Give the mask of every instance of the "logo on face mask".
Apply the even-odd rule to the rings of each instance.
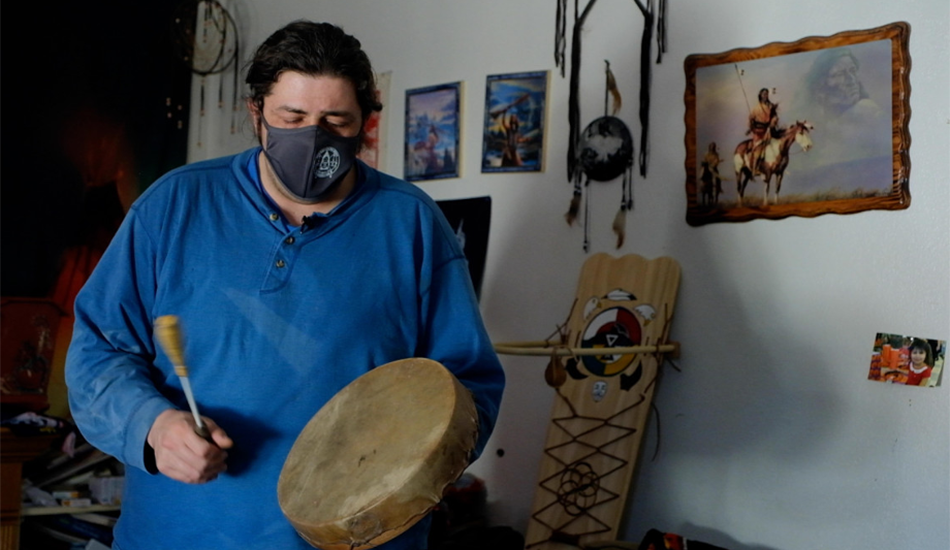
[[[315,177],[322,178],[330,178],[337,171],[341,163],[341,156],[337,149],[333,147],[325,147],[318,152],[314,157],[313,162],[314,163],[313,170]]]

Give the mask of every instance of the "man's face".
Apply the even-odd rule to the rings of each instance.
[[[860,98],[860,83],[857,74],[858,68],[850,56],[845,56],[838,59],[829,71],[826,80],[826,85],[829,92],[829,98],[835,103],[841,105],[851,105],[857,102]]]
[[[261,122],[260,116],[272,127],[291,129],[318,125],[328,132],[344,137],[353,137],[360,134],[363,122],[354,87],[348,79],[331,76],[312,76],[293,71],[285,71],[279,75],[272,87],[270,94],[264,97],[263,107],[259,112],[252,104],[251,109],[261,142],[267,148],[267,130]]]

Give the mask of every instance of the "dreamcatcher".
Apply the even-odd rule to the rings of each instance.
[[[206,110],[207,76],[223,73],[227,70],[233,68],[231,133],[235,133],[238,107],[239,74],[238,67],[240,41],[236,25],[232,15],[217,0],[185,0],[175,11],[172,21],[172,37],[177,56],[189,67],[192,72],[200,77],[199,136],[200,136],[200,119],[204,117]],[[218,85],[218,108],[224,108],[224,85]],[[198,147],[202,146],[199,138]]]
[[[632,192],[633,140],[625,124],[614,116],[620,107],[620,95],[608,61],[606,69],[605,115],[589,124],[582,133],[580,129],[580,112],[578,96],[583,26],[597,0],[589,0],[583,11],[579,11],[579,0],[575,0],[571,53],[571,67],[568,116],[570,132],[567,159],[568,177],[574,187],[572,201],[566,219],[572,225],[579,213],[584,191],[590,179],[605,181],[624,175],[621,205],[613,223],[613,229],[617,236],[617,248],[622,246],[625,236],[625,215],[633,207]],[[666,0],[633,0],[644,16],[644,27],[641,42],[639,112],[641,131],[639,154],[640,174],[645,178],[647,169],[650,91],[651,71],[650,67],[651,49],[655,25],[658,48],[657,63],[661,61],[662,54],[666,48]],[[557,0],[555,43],[555,61],[564,77],[565,61],[568,0]],[[585,230],[584,251],[588,251],[589,244],[587,215],[589,208],[585,206],[584,226]],[[608,93],[614,98],[613,114],[607,115]]]
[[[589,200],[583,201],[583,195],[591,180],[605,183],[623,175],[621,204],[612,226],[617,236],[617,248],[621,247],[625,238],[625,213],[633,208],[632,193],[632,176],[634,141],[629,129],[623,121],[615,116],[621,105],[621,97],[608,61],[606,65],[606,87],[604,105],[604,115],[592,121],[578,137],[576,152],[579,171],[573,179],[574,186],[573,197],[566,218],[569,224],[573,224],[578,215],[581,203],[585,205],[584,221],[584,252],[589,250]],[[613,97],[613,107],[609,115],[608,110],[609,95]]]

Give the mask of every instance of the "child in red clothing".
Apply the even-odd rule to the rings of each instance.
[[[932,349],[930,345],[926,340],[915,338],[910,346],[910,359],[906,384],[916,386],[928,384],[933,368],[934,362]]]

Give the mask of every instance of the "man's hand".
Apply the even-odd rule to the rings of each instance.
[[[188,412],[170,409],[161,413],[154,422],[147,437],[147,442],[154,449],[156,466],[161,473],[173,479],[187,483],[205,483],[214,479],[227,468],[226,461],[227,455],[226,450],[234,444],[224,431],[209,419],[202,417],[214,443],[208,442],[195,433],[194,417]]]

